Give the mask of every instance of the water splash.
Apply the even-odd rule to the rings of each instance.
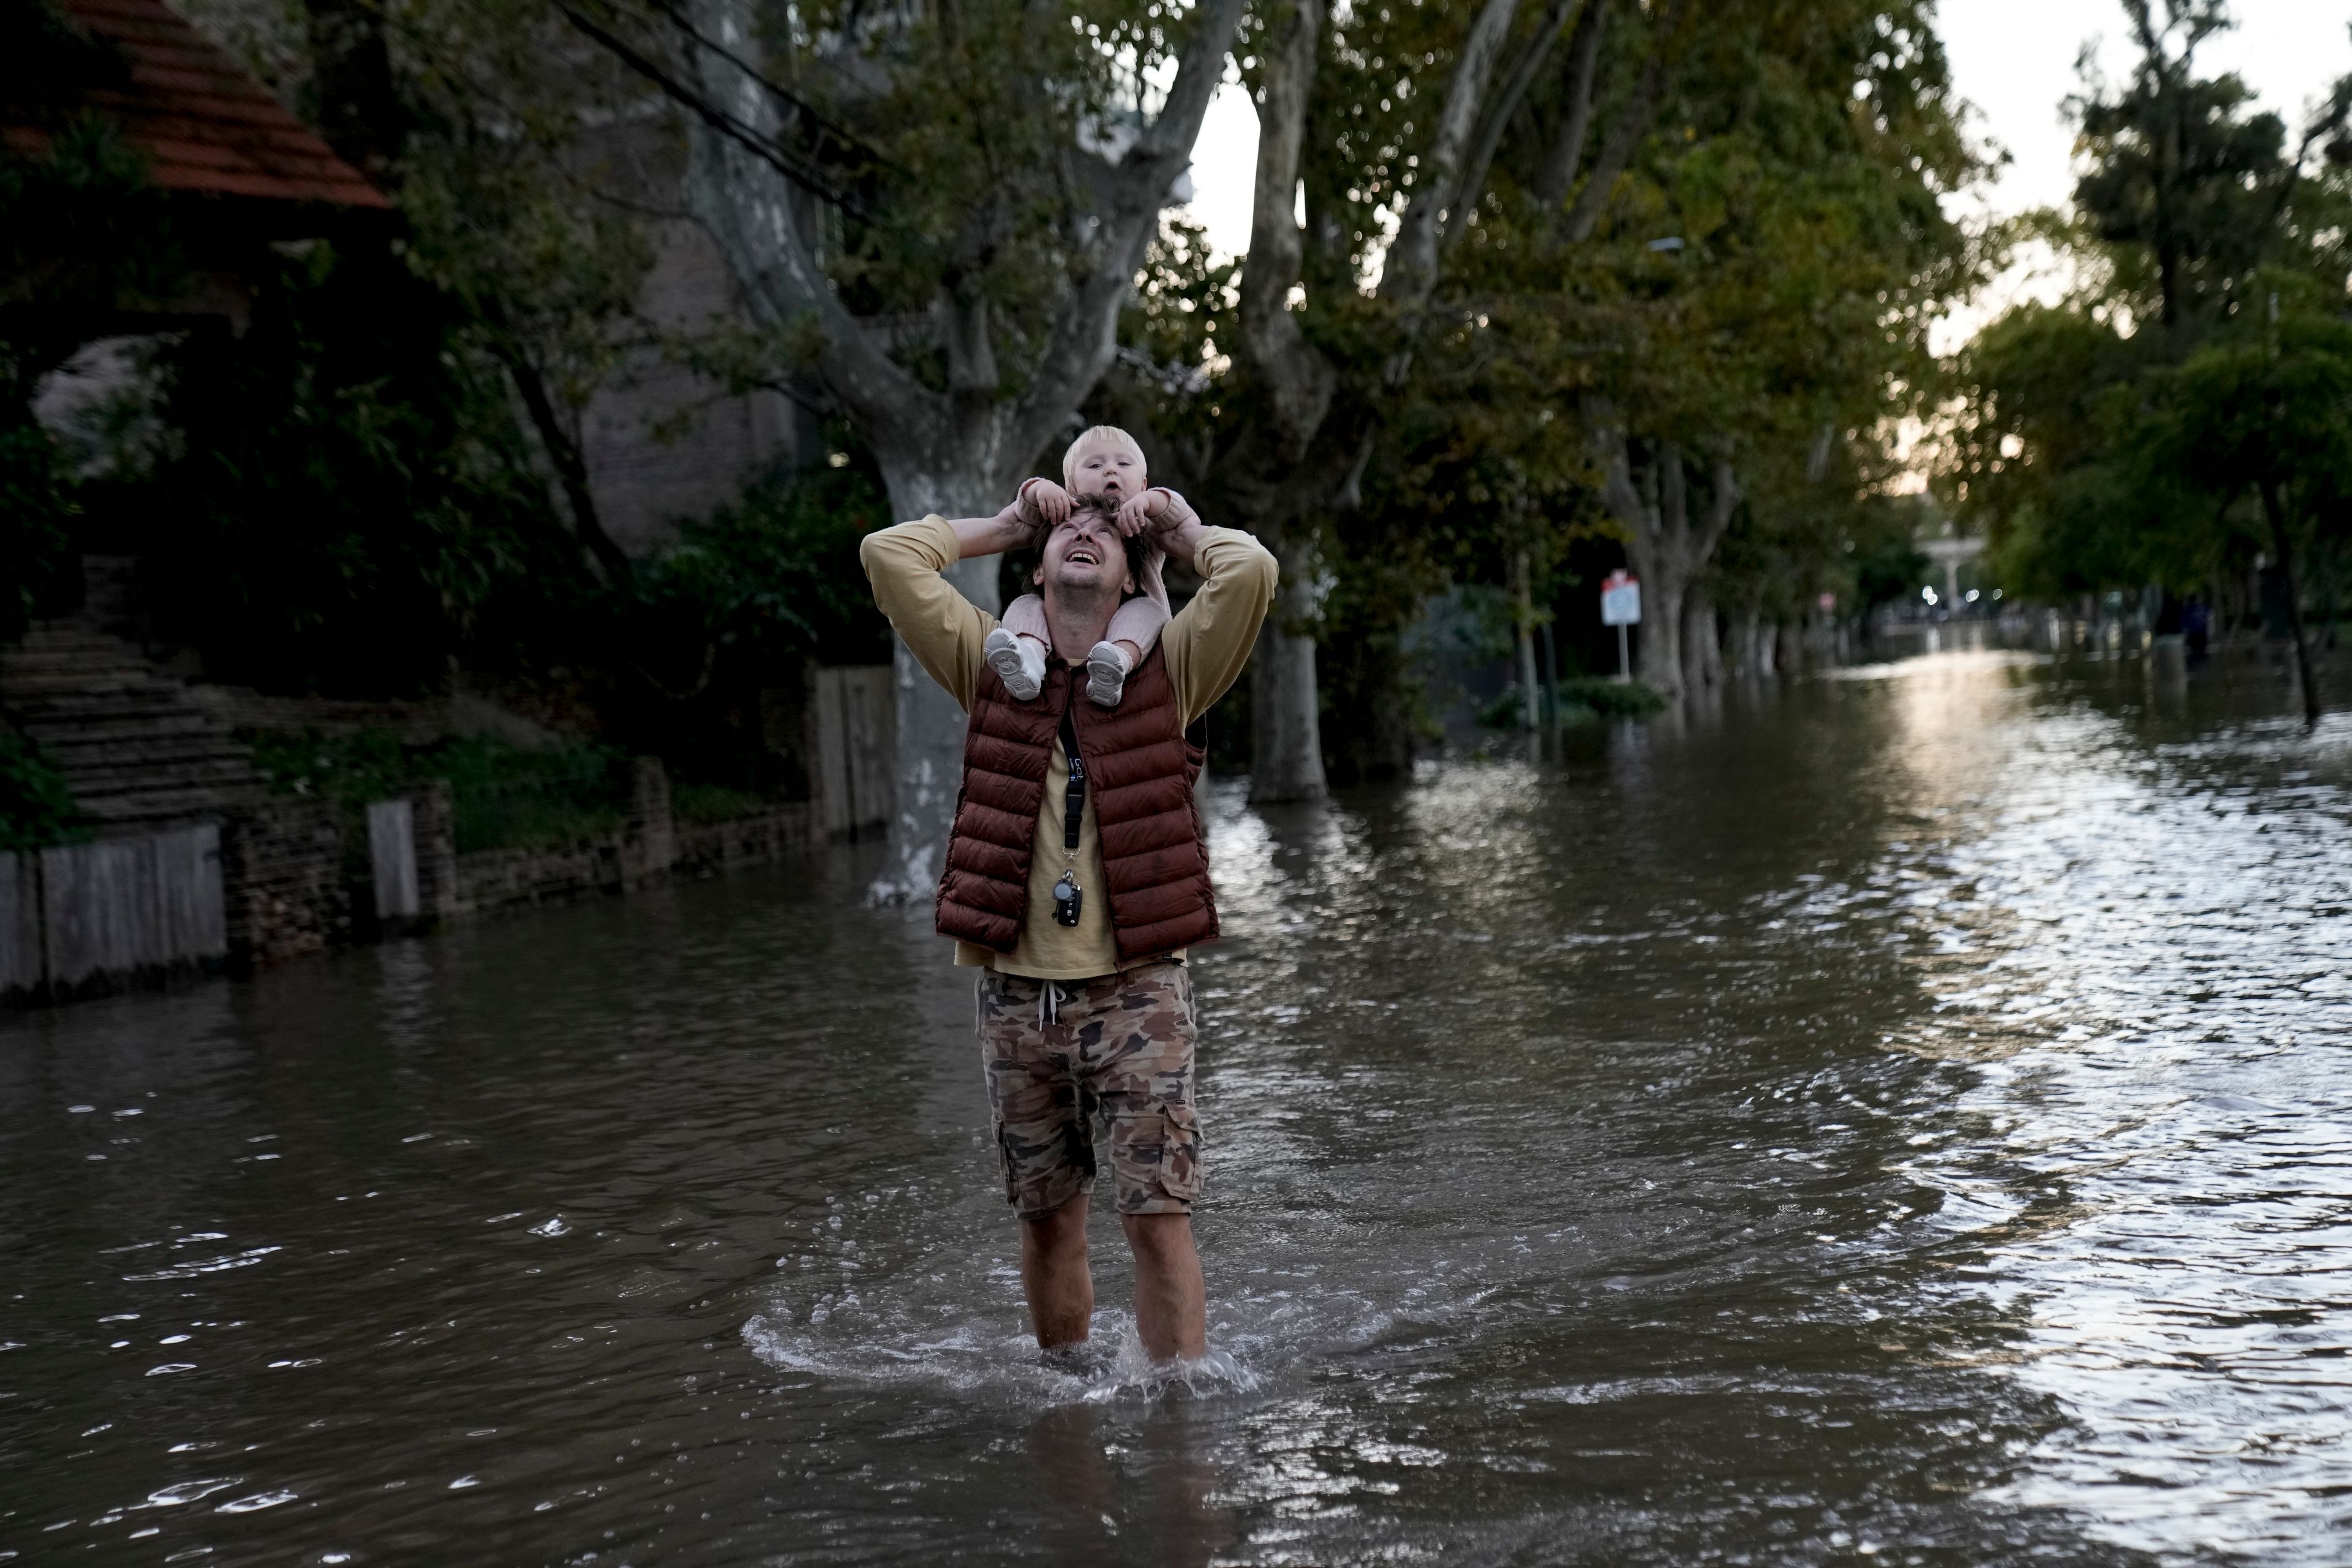
[[[1156,1362],[1145,1352],[1129,1313],[1103,1310],[1095,1319],[1091,1354],[1041,1354],[1026,1329],[984,1320],[970,1321],[943,1332],[912,1334],[886,1324],[866,1338],[845,1338],[825,1331],[835,1314],[803,1328],[767,1313],[751,1316],[741,1331],[743,1342],[761,1361],[778,1369],[849,1384],[928,1385],[941,1393],[1012,1399],[1026,1408],[1043,1410],[1076,1403],[1149,1402],[1209,1398],[1256,1390],[1263,1379],[1229,1350],[1213,1347],[1200,1359]]]

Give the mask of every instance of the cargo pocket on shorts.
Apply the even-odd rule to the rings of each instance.
[[[1018,1163],[1003,1122],[1001,1119],[994,1121],[995,1141],[1007,1203],[1018,1204],[1019,1199]]]
[[[1195,1108],[1183,1104],[1167,1104],[1160,1109],[1165,1121],[1161,1158],[1160,1184],[1170,1197],[1190,1202],[1198,1201],[1203,1185],[1202,1130]]]

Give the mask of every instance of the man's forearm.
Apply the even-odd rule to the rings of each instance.
[[[954,531],[961,559],[972,559],[1023,548],[1032,542],[1035,531],[1034,525],[1024,519],[1020,505],[1017,501],[992,518],[949,520],[949,527]]]

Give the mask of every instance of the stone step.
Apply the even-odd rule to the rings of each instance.
[[[171,759],[152,760],[135,756],[87,754],[71,762],[51,758],[76,785],[77,790],[111,788],[121,780],[135,784],[145,779],[157,777],[250,780],[259,778],[247,755],[233,751],[205,752],[190,752]]]
[[[139,691],[151,686],[157,691],[186,691],[186,688],[142,666],[109,666],[101,670],[29,670],[26,672],[0,671],[0,693],[7,693],[8,703],[26,703],[81,691]]]
[[[30,728],[39,723],[82,722],[115,720],[145,720],[166,715],[174,717],[203,712],[186,700],[184,693],[164,686],[153,688],[52,695],[37,700],[19,701],[13,693],[0,688],[0,703],[21,726]]]
[[[110,680],[152,679],[153,672],[147,666],[111,656],[95,655],[36,658],[20,657],[0,659],[0,688],[28,682],[67,679]]]
[[[110,793],[76,803],[84,816],[100,823],[194,816],[226,811],[264,802],[268,792],[255,788],[235,788],[206,784],[158,784],[152,787]]]
[[[23,726],[45,748],[162,739],[182,735],[207,735],[231,738],[231,732],[206,713],[194,710],[158,710],[152,714],[131,717],[52,717],[26,721]]]
[[[33,738],[47,759],[68,772],[87,766],[121,766],[131,762],[187,762],[212,757],[233,757],[252,767],[252,751],[215,729],[152,729],[145,733],[127,733],[123,736],[87,736],[83,733],[37,733]]]
[[[0,658],[38,657],[60,653],[103,653],[137,659],[141,657],[137,649],[122,639],[96,630],[60,631],[37,626],[19,643],[0,651]]]
[[[164,768],[144,765],[112,768],[77,769],[65,772],[68,786],[77,804],[84,806],[104,798],[159,788],[221,788],[245,791],[267,786],[242,759],[225,759],[212,762],[180,762]]]
[[[228,726],[191,699],[184,682],[157,671],[131,645],[79,622],[37,624],[19,647],[0,652],[0,706],[63,773],[79,813],[104,833],[192,818],[227,816],[268,803],[270,788]]]

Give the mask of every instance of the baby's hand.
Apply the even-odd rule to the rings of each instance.
[[[1024,512],[1042,529],[1049,529],[1067,521],[1073,509],[1073,500],[1063,487],[1047,479],[1039,478],[1029,481],[1023,487],[1022,502]]]
[[[1123,536],[1132,538],[1144,532],[1166,512],[1169,491],[1156,488],[1148,489],[1123,503],[1116,514],[1115,521]]]

